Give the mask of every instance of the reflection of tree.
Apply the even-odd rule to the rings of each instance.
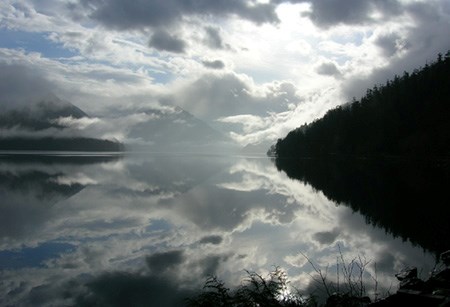
[[[317,189],[321,190],[326,196],[334,201],[348,206],[364,215],[368,223],[384,228],[395,236],[399,236],[434,252],[439,253],[450,248],[448,237],[450,233],[450,226],[447,220],[450,215],[447,192],[450,175],[449,169],[422,164],[395,163],[386,161],[338,160],[317,159],[295,160],[277,158],[275,162],[278,169],[286,172],[289,177],[307,182]]]
[[[63,174],[62,173],[50,174],[40,171],[28,171],[28,172],[17,174],[0,172],[0,191],[4,191],[5,195],[20,194],[24,195],[28,194],[36,198],[36,202],[40,202],[45,201],[47,206],[69,197],[77,193],[85,187],[78,183],[69,185],[63,184],[59,184],[56,179]]]
[[[53,165],[57,164],[62,165],[80,165],[95,164],[111,162],[116,160],[122,158],[122,155],[110,154],[68,155],[54,155],[49,153],[47,154],[18,154],[0,155],[0,163],[6,164],[17,165],[28,165],[34,163],[37,167],[37,164],[44,165]]]

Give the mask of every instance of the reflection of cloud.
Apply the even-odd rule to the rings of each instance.
[[[344,257],[349,260],[356,254],[360,253],[380,264],[379,277],[380,283],[390,284],[392,275],[390,269],[399,267],[403,263],[414,264],[423,262],[428,257],[419,249],[386,235],[383,230],[367,226],[363,217],[342,206],[337,206],[321,193],[299,181],[291,180],[277,170],[268,159],[229,159],[200,157],[137,157],[127,157],[115,163],[64,166],[51,164],[38,167],[57,176],[75,178],[75,174],[84,174],[98,183],[84,188],[82,192],[51,207],[30,209],[36,201],[29,197],[30,207],[23,207],[24,225],[28,224],[33,231],[28,231],[25,238],[12,233],[2,241],[2,250],[41,244],[43,242],[70,242],[73,249],[45,261],[41,267],[0,273],[0,278],[8,281],[8,286],[0,289],[0,296],[8,297],[10,306],[40,297],[39,304],[69,305],[75,301],[82,305],[94,305],[100,302],[113,305],[122,303],[126,299],[144,304],[180,305],[181,299],[192,294],[193,289],[200,290],[206,275],[215,274],[232,285],[239,284],[243,268],[263,273],[273,265],[285,266],[292,281],[302,280],[301,288],[309,284],[302,274],[312,273],[299,252],[303,252],[321,265],[333,265],[339,252],[333,242],[339,243]],[[15,206],[11,191],[4,189],[6,203]],[[146,191],[154,191],[152,196],[137,191]],[[33,221],[40,213],[43,221]],[[17,217],[9,215],[10,219],[21,222]],[[5,209],[5,202],[1,202],[0,210]],[[173,182],[184,182],[181,188]],[[3,164],[0,169],[5,170],[9,168]]]
[[[148,266],[151,271],[156,273],[160,273],[172,268],[176,269],[176,266],[180,265],[184,260],[184,255],[182,250],[175,250],[173,251],[169,251],[160,253],[156,253],[147,257],[146,262]]]
[[[60,185],[68,185],[70,186],[75,184],[79,184],[84,186],[89,185],[96,184],[98,183],[94,179],[90,178],[84,174],[80,173],[79,173],[69,176],[59,176],[50,180]]]
[[[331,244],[335,241],[339,234],[340,233],[338,228],[334,228],[332,231],[328,231],[318,232],[313,234],[312,238],[322,244],[327,244],[327,245]]]
[[[76,296],[77,305],[82,306],[92,306],[100,304],[107,306],[183,306],[186,298],[191,296],[194,292],[181,288],[177,281],[165,276],[155,275],[142,275],[137,273],[121,272],[113,272],[111,273],[106,273],[88,282],[85,287],[87,289]]]
[[[216,245],[220,244],[223,240],[223,238],[221,236],[217,235],[211,235],[209,236],[204,237],[198,242],[201,244],[211,244]]]

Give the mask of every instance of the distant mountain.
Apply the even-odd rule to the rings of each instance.
[[[47,129],[52,127],[57,128],[64,128],[56,123],[55,119],[62,117],[70,117],[77,118],[88,117],[88,115],[80,109],[67,101],[64,101],[53,95],[40,99],[35,103],[15,109],[6,110],[0,114],[0,128],[14,128],[14,127],[37,131]]]
[[[30,103],[28,105],[6,110],[0,114],[0,150],[13,150],[66,151],[124,151],[124,145],[115,140],[107,140],[86,136],[78,136],[73,130],[73,137],[65,136],[54,136],[51,131],[45,131],[51,128],[59,130],[70,129],[58,123],[57,119],[70,117],[75,119],[79,119],[88,116],[84,111],[70,103],[62,100],[52,94],[46,97]]]
[[[254,154],[258,154],[256,155],[263,154],[263,155],[266,153],[267,149],[270,145],[269,141],[265,141],[257,144],[248,144],[242,148],[240,149],[240,153],[243,154],[250,154],[248,155]]]
[[[161,108],[147,108],[136,111],[136,113],[145,113],[148,119],[133,126],[128,134],[128,138],[135,142],[129,145],[134,149],[140,150],[163,151],[193,152],[216,151],[226,147],[230,147],[232,142],[229,138],[217,131],[201,120],[197,118],[188,112],[178,107],[165,107]]]
[[[285,138],[280,140],[269,150],[269,154],[274,154],[279,157],[314,157],[332,155],[374,156],[386,155],[405,156],[417,158],[430,157],[450,158],[450,51],[445,56],[439,55],[437,61],[427,65],[419,70],[415,70],[412,74],[405,72],[402,77],[397,76],[392,80],[381,86],[375,86],[367,91],[366,95],[359,100],[331,110],[322,118],[291,131]]]

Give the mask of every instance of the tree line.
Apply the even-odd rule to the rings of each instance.
[[[269,150],[268,154],[280,157],[315,157],[329,155],[352,155],[357,156],[388,155],[422,157],[448,157],[450,152],[450,51],[444,56],[440,53],[435,61],[410,73],[404,72],[403,76],[396,76],[382,85],[376,85],[367,91],[362,98],[337,107],[327,112],[323,117],[289,132],[285,139],[280,139]]]

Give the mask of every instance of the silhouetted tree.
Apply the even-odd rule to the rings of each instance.
[[[281,157],[314,157],[334,154],[363,156],[374,155],[397,155],[417,157],[448,157],[450,152],[450,122],[448,118],[450,111],[450,51],[445,56],[439,55],[437,61],[411,73],[404,72],[403,76],[395,76],[393,80],[388,80],[385,85],[375,85],[372,89],[368,89],[365,95],[360,99],[328,111],[323,117],[309,124],[305,124],[289,133],[284,139],[280,139],[271,150],[271,154]]]

